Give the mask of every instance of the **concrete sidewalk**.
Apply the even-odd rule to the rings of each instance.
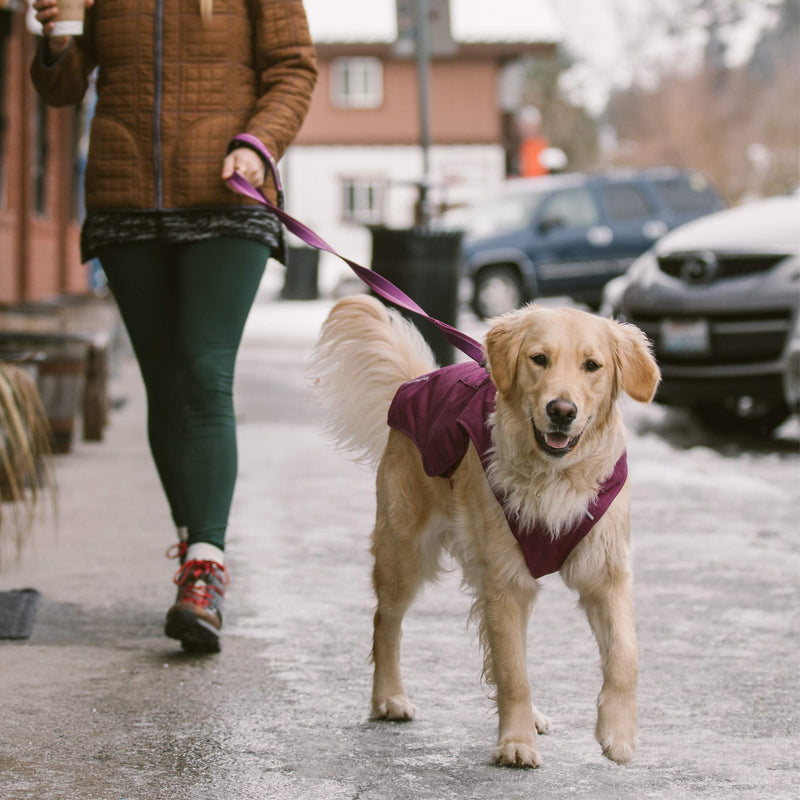
[[[368,722],[372,601],[368,536],[374,508],[373,476],[336,453],[321,434],[305,371],[306,359],[330,303],[275,303],[265,296],[253,310],[239,360],[237,390],[240,468],[227,549],[231,573],[223,653],[207,657],[187,656],[162,635],[163,614],[172,601],[175,564],[162,557],[174,536],[144,436],[144,398],[135,364],[127,359],[113,379],[111,393],[128,401],[113,415],[103,443],[82,443],[55,463],[60,490],[58,532],[44,519],[23,561],[0,574],[0,590],[31,586],[44,594],[32,637],[25,643],[0,642],[0,799],[9,800],[177,800],[212,796],[220,800],[405,800],[520,798],[779,800],[797,797],[797,640],[791,622],[797,598],[796,543],[790,536],[795,510],[776,507],[764,540],[766,580],[750,575],[748,550],[730,552],[735,531],[720,532],[714,576],[697,574],[679,538],[686,526],[661,537],[665,506],[650,505],[641,515],[643,565],[636,585],[642,659],[640,752],[625,769],[603,759],[593,738],[594,698],[599,688],[597,651],[571,594],[551,575],[534,614],[529,663],[538,707],[555,718],[556,730],[539,742],[545,765],[533,772],[498,769],[487,763],[497,724],[478,678],[481,658],[465,623],[469,606],[453,573],[429,591],[407,620],[405,666],[420,718],[406,725]],[[730,623],[729,610],[768,607],[770,624],[743,613]],[[779,462],[756,465],[790,485]]]

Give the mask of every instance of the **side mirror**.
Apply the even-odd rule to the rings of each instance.
[[[563,218],[556,216],[551,217],[546,217],[539,222],[538,227],[539,231],[543,236],[554,230],[565,227],[565,222]]]

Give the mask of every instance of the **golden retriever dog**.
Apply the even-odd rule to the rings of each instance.
[[[387,426],[387,413],[400,385],[436,370],[433,354],[414,326],[373,298],[361,294],[337,302],[325,322],[313,358],[318,396],[328,412],[328,425],[341,447],[377,465],[377,509],[371,549],[374,558],[373,583],[378,606],[374,617],[372,718],[411,721],[416,711],[404,690],[400,665],[401,623],[421,584],[438,576],[443,550],[454,556],[474,597],[472,611],[483,653],[483,676],[494,692],[498,716],[498,739],[492,761],[503,766],[538,767],[537,734],[549,731],[551,721],[532,704],[526,665],[526,628],[538,587],[508,520],[547,531],[545,537],[555,542],[584,517],[625,451],[625,433],[616,402],[622,391],[641,403],[652,401],[660,376],[646,337],[638,328],[576,310],[530,306],[492,320],[484,345],[495,409],[486,422],[491,445],[483,462],[472,441],[454,469],[444,477],[426,475],[420,450],[403,432]],[[564,582],[577,593],[599,647],[603,675],[595,734],[605,756],[622,764],[632,759],[637,742],[637,703],[638,655],[633,610],[628,481],[623,475],[619,491],[606,511],[557,568]]]

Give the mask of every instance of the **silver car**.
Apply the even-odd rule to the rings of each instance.
[[[720,430],[747,427],[757,432],[771,431],[800,408],[800,197],[796,195],[767,199],[716,213],[681,226],[663,237],[622,276],[606,286],[601,312],[639,325],[651,339],[664,377],[657,398],[662,403],[688,407],[708,426]]]

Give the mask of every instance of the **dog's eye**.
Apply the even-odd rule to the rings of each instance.
[[[592,359],[589,359],[585,362],[584,367],[587,372],[593,372],[598,370],[602,367],[600,364]]]
[[[546,355],[541,353],[530,356],[531,360],[536,364],[540,366],[547,366],[548,362],[548,359]]]

